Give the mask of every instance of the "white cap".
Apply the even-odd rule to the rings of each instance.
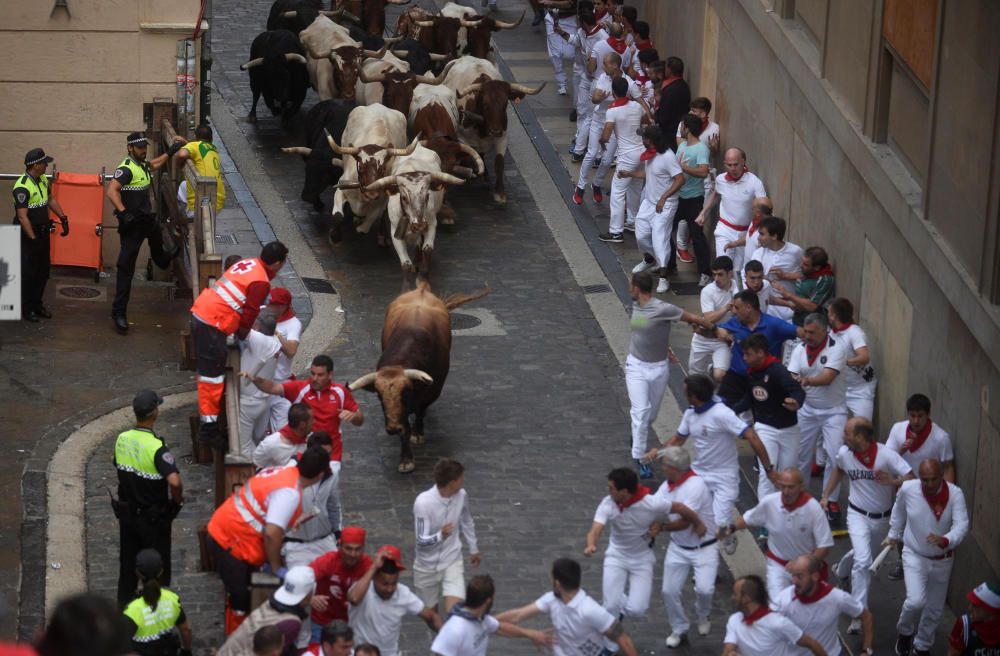
[[[298,566],[292,568],[288,571],[280,588],[273,595],[274,599],[280,603],[290,606],[297,605],[314,591],[316,582],[314,572],[309,566]]]

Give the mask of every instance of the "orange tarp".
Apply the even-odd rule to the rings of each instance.
[[[101,236],[97,234],[96,228],[102,221],[104,205],[104,187],[100,174],[86,174],[63,172],[58,172],[51,185],[53,196],[69,218],[70,234],[66,237],[60,237],[61,227],[57,216],[50,213],[52,220],[56,222],[56,230],[51,239],[51,264],[93,268],[98,270],[102,270],[101,251]]]

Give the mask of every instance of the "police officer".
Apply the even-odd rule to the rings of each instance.
[[[118,600],[122,607],[134,598],[137,582],[135,566],[138,551],[151,547],[158,551],[163,561],[162,583],[169,584],[171,573],[171,523],[183,503],[183,487],[174,457],[163,441],[153,430],[163,399],[153,390],[142,390],[133,399],[133,409],[136,419],[136,427],[118,435],[115,447],[114,462],[117,469],[119,484],[118,491],[119,499],[112,502],[120,527],[120,546]]]
[[[23,320],[37,323],[40,318],[51,318],[52,314],[43,304],[43,297],[50,270],[50,241],[49,234],[55,227],[49,216],[50,209],[59,217],[62,228],[61,237],[69,234],[68,218],[55,198],[50,198],[48,180],[45,175],[48,165],[53,159],[40,148],[29,150],[25,157],[26,172],[15,183],[12,189],[16,214],[13,223],[21,225],[21,299]]]
[[[143,240],[148,239],[151,257],[158,267],[165,269],[170,266],[170,262],[181,250],[177,244],[171,252],[164,251],[159,222],[152,208],[150,191],[151,171],[161,168],[185,143],[180,139],[170,146],[169,151],[146,162],[148,141],[141,131],[128,134],[127,143],[128,155],[115,171],[114,178],[108,186],[107,195],[118,219],[121,248],[116,265],[116,289],[111,315],[117,330],[124,335],[129,329],[126,313],[137,259]]]
[[[132,639],[132,650],[141,656],[191,656],[192,632],[177,594],[161,585],[159,578],[163,571],[163,561],[156,549],[144,549],[136,556],[135,569],[142,586],[140,595],[129,603],[124,610],[124,615],[131,623],[133,632]]]

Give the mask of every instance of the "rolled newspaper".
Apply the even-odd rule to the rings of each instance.
[[[881,566],[889,553],[894,549],[892,544],[885,546],[872,563],[869,569],[872,574],[876,574],[878,570]]]

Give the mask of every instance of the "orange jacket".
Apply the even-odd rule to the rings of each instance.
[[[298,467],[294,465],[264,469],[250,479],[215,511],[207,527],[208,532],[218,545],[229,550],[232,555],[243,562],[259,566],[265,562],[264,540],[263,535],[268,507],[267,500],[270,493],[282,488],[292,488],[300,492]],[[288,530],[294,527],[302,512],[301,499],[289,525]]]
[[[270,289],[270,277],[264,263],[258,258],[240,260],[227,270],[224,275],[211,286],[202,290],[191,308],[191,312],[205,323],[214,327],[227,335],[233,334],[241,327],[251,328],[260,308]]]

